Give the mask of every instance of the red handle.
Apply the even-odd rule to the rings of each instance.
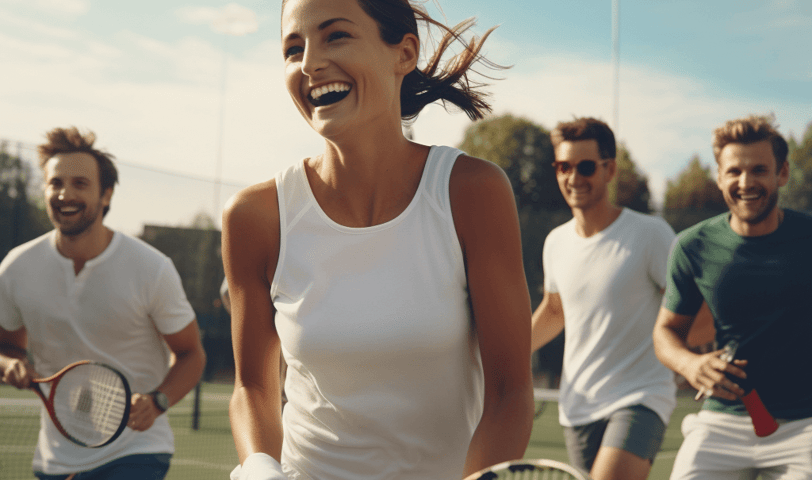
[[[758,437],[765,437],[775,432],[778,428],[778,424],[766,408],[755,388],[741,398],[751,418],[755,432]]]

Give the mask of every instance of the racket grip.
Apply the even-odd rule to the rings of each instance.
[[[751,418],[755,432],[758,437],[765,437],[775,432],[778,428],[778,424],[774,418],[766,408],[756,390],[754,389],[741,398]]]

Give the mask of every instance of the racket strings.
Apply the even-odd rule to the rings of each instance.
[[[507,473],[506,476],[497,478],[508,480],[571,480],[576,478],[566,472],[542,467],[537,467],[530,470],[516,471]]]
[[[572,467],[549,460],[531,460],[529,461],[520,461],[508,462],[495,466],[490,470],[477,477],[477,480],[588,480],[589,476],[580,472],[576,472]]]
[[[126,413],[129,400],[124,383],[117,373],[101,365],[85,364],[66,372],[57,385],[53,401],[56,418],[70,436],[89,446],[102,444],[116,434]]]

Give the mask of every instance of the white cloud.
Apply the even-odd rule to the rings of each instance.
[[[218,16],[212,23],[212,27],[216,32],[237,36],[241,36],[255,32],[258,28],[257,16],[255,12],[247,8],[234,3],[230,3],[223,8]]]
[[[74,54],[73,50],[63,45],[57,43],[24,41],[16,37],[0,33],[0,57],[7,60],[12,59],[16,61],[23,61],[28,60],[35,62],[51,59],[64,59],[69,57]],[[13,64],[7,64],[4,68],[11,68]],[[21,73],[12,71],[14,75]]]
[[[38,5],[43,10],[63,13],[71,15],[81,15],[85,13],[89,10],[90,4],[89,0],[35,0],[34,3]]]
[[[190,6],[182,7],[176,10],[176,14],[182,22],[196,25],[205,24],[209,24],[214,31],[230,35],[241,36],[255,32],[258,28],[258,21],[256,13],[252,10],[236,3],[230,3],[221,8]]]
[[[27,19],[10,13],[0,9],[0,24],[4,24],[6,28],[10,27],[47,37],[63,39],[72,39],[78,36],[75,31],[61,27],[56,27]]]
[[[79,16],[87,13],[90,7],[90,0],[5,0],[7,3],[20,5],[23,4],[49,14],[63,14],[73,16]]]
[[[211,7],[189,6],[185,6],[176,10],[176,14],[182,22],[192,24],[194,25],[207,24],[211,23],[219,14],[219,9]]]
[[[791,29],[812,28],[812,16],[799,16],[793,15],[791,16],[780,17],[770,20],[767,26],[773,29]]]

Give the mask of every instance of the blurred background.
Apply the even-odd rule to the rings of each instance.
[[[243,187],[269,178],[295,161],[322,152],[322,141],[299,116],[284,87],[280,38],[280,2],[253,0],[230,3],[214,0],[115,2],[97,0],[0,0],[0,259],[12,248],[52,229],[42,203],[42,181],[35,149],[48,129],[73,125],[96,132],[98,146],[116,156],[120,177],[105,224],[143,239],[173,258],[200,323],[208,356],[205,385],[229,384],[232,372],[229,317],[218,296],[223,276],[220,248],[220,216],[226,200]],[[575,0],[564,2],[464,0],[423,1],[430,14],[452,25],[476,15],[479,23],[468,35],[482,34],[491,26],[500,25],[484,45],[487,58],[510,69],[486,73],[494,115],[477,123],[433,104],[407,130],[418,143],[451,145],[501,165],[511,178],[520,214],[526,270],[534,309],[541,300],[541,251],[548,232],[571,217],[554,179],[549,131],[559,121],[587,115],[604,119],[613,127],[618,140],[620,173],[610,193],[618,204],[662,216],[678,231],[727,209],[715,183],[715,166],[711,149],[711,131],[726,120],[752,114],[772,114],[790,143],[791,181],[781,192],[782,206],[812,213],[812,2],[805,0],[654,0]],[[533,356],[537,387],[557,388],[563,344],[561,337]],[[212,411],[218,411],[217,428],[228,429],[224,411],[229,389],[211,389]],[[186,407],[194,419],[205,393],[199,391]]]

